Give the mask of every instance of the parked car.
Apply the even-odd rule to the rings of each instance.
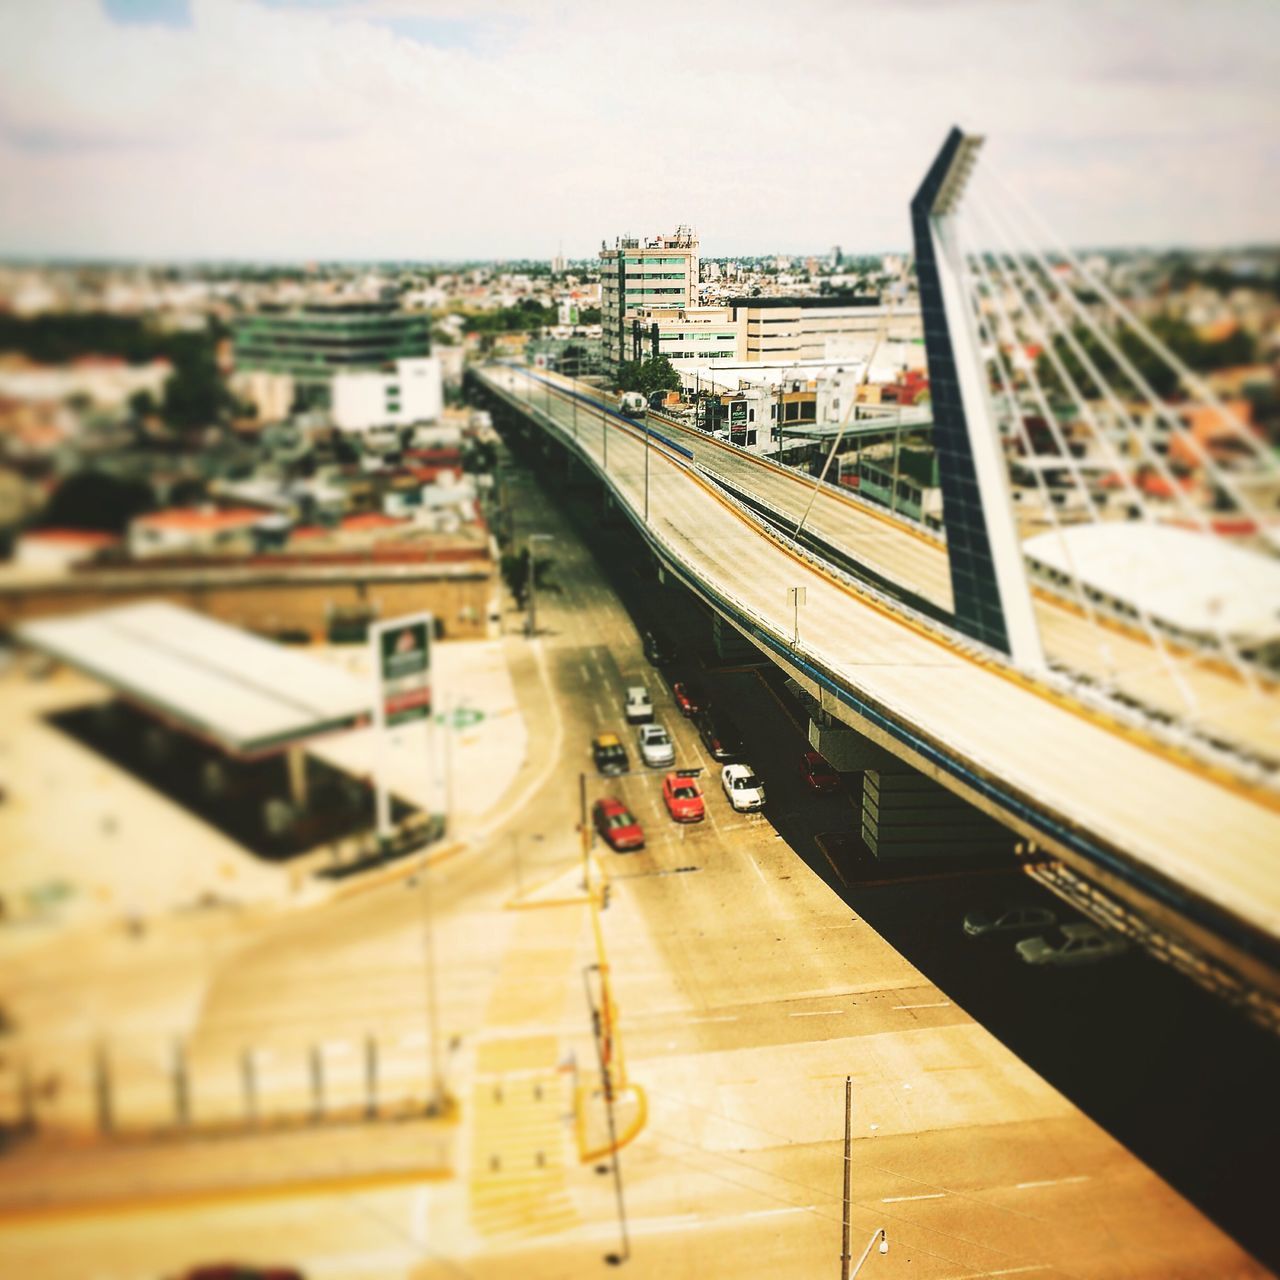
[[[654,666],[664,665],[674,660],[677,655],[677,647],[668,634],[658,629],[644,631],[643,638],[643,648],[646,659]]]
[[[643,763],[649,767],[669,767],[675,764],[675,750],[674,745],[665,727],[658,723],[653,723],[640,726],[637,734],[640,753]]]
[[[663,800],[669,814],[676,822],[697,822],[705,818],[705,802],[697,777],[701,769],[671,771],[665,776],[663,786]]]
[[[765,790],[763,784],[748,764],[741,763],[730,763],[721,770],[722,786],[734,810],[740,812],[748,812],[763,809],[765,802]]]
[[[839,788],[839,778],[832,766],[817,752],[809,751],[802,754],[800,765],[801,775],[808,787],[816,793],[831,793]]]
[[[634,852],[644,848],[644,836],[640,824],[623,803],[615,797],[604,797],[597,801],[593,807],[594,825],[607,845],[615,852]]]
[[[1096,962],[1119,954],[1127,949],[1127,942],[1121,937],[1107,933],[1090,922],[1068,922],[1044,935],[1022,940],[1016,944],[1017,952],[1026,963],[1034,965],[1073,966]]]
[[[671,686],[673,697],[681,714],[687,717],[693,717],[710,706],[709,701],[701,687],[692,681],[674,680]]]
[[[601,775],[614,776],[629,772],[629,759],[625,747],[614,733],[601,733],[594,738],[592,745],[594,761],[597,770]]]
[[[653,718],[653,704],[646,687],[642,685],[633,685],[626,688],[625,707],[625,714],[628,724],[639,724],[651,722]]]
[[[730,761],[741,754],[744,749],[743,742],[734,725],[725,717],[715,714],[705,709],[697,718],[696,723],[702,741],[714,759],[722,763]]]
[[[995,908],[989,911],[979,910],[971,911],[964,916],[963,927],[965,934],[971,937],[985,936],[995,933],[1040,930],[1053,927],[1057,922],[1057,914],[1049,907],[1027,904],[1013,904]]]

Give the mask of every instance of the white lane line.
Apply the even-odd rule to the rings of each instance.
[[[580,662],[579,666],[584,682],[590,682],[590,674],[587,663],[585,662]]]
[[[940,1198],[945,1198],[946,1193],[926,1193],[912,1195],[888,1197],[882,1198],[881,1202],[886,1204],[913,1201],[929,1200]]]
[[[1090,1175],[1076,1175],[1057,1179],[1037,1180],[1018,1183],[1015,1189],[1029,1189],[1084,1182],[1090,1180]]]
[[[715,1016],[695,1017],[690,1019],[690,1022],[697,1023],[730,1023],[739,1021],[738,1015],[722,1015],[720,1016]]]
[[[943,1001],[923,1003],[896,1005],[892,1007],[896,1010],[904,1010],[926,1008],[949,1007],[952,1002],[948,1000]]]
[[[844,1014],[846,1010],[837,1010],[833,1011],[823,1010],[817,1011],[810,1011],[790,1012],[789,1017],[834,1016]]]
[[[737,1216],[742,1220],[787,1215],[803,1212],[814,1212],[817,1206],[800,1206],[776,1208],[764,1210],[750,1211]]]
[[[1023,1266],[986,1271],[965,1273],[959,1276],[947,1277],[944,1280],[983,1280],[987,1277],[1012,1275],[1051,1269],[1050,1264],[1031,1264]]]

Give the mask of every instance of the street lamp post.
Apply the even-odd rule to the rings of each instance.
[[[888,1246],[886,1229],[881,1227],[874,1232],[859,1259],[843,1280],[853,1280],[869,1256],[874,1245],[879,1240],[878,1252],[882,1255],[887,1254],[889,1246]]]
[[[807,586],[788,587],[788,598],[793,607],[794,624],[793,629],[793,648],[798,647],[798,621],[799,607],[807,602]]]
[[[552,541],[552,535],[531,532],[526,539],[528,614],[527,626],[529,639],[534,639],[537,633],[536,610],[536,566],[535,543],[539,541]]]
[[[646,409],[643,420],[644,426],[645,453],[644,468],[644,519],[647,526],[649,520],[650,461],[650,430],[648,425]]]

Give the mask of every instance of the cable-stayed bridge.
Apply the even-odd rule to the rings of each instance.
[[[1276,787],[1280,702],[1265,667],[1227,606],[1206,609],[1202,632],[1181,634],[1145,604],[1116,615],[1075,560],[1080,534],[1168,526],[1168,510],[1147,504],[1139,479],[1165,472],[1176,481],[1178,522],[1211,539],[1225,509],[1264,530],[1277,492],[1271,455],[1218,404],[1235,449],[1186,441],[1185,412],[1158,397],[1129,353],[1144,327],[1116,298],[1110,323],[1104,286],[1064,250],[1036,256],[1003,225],[1005,247],[989,248],[958,212],[978,141],[956,132],[947,141],[912,206],[944,508],[944,529],[926,530],[815,479],[652,411],[642,422],[626,419],[594,389],[520,366],[489,366],[475,376],[500,414],[567,452],[596,477],[663,566],[812,694],[824,712],[977,807],[1056,860],[1038,873],[1086,909],[1136,933],[1146,944],[1273,1025],[1280,1022],[1280,791]],[[1058,578],[1037,577],[1025,551],[1028,527],[1060,548]],[[1206,493],[1196,495],[1175,466],[1179,448],[1196,460]],[[1181,391],[1218,403],[1171,355]],[[1125,500],[1109,509],[1098,500],[1104,475]],[[1076,303],[1087,307],[1105,342],[1078,315]],[[1028,357],[1028,331],[1038,337],[1039,360]],[[1011,459],[1024,474],[1021,488],[1011,478]],[[790,592],[806,589],[798,615]],[[1054,499],[1069,487],[1080,501]]]

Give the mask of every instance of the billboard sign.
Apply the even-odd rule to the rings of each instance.
[[[371,631],[376,667],[376,693],[385,726],[392,727],[430,717],[432,709],[432,693],[430,655],[433,621],[431,613],[419,613],[377,624]]]

